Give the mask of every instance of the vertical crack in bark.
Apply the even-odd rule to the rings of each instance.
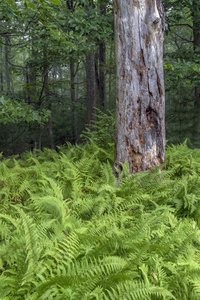
[[[145,65],[144,52],[142,48],[141,47],[140,56],[140,63],[142,60],[142,64],[145,68]]]
[[[163,92],[161,83],[159,75],[157,71],[157,68],[156,70],[157,80],[157,84],[158,90],[160,97],[163,95]]]

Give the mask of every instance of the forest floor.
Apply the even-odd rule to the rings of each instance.
[[[84,145],[60,147],[60,153],[47,149],[42,152],[37,151],[24,153],[19,160],[13,157],[1,160],[0,165],[0,292],[0,299],[72,299],[77,300],[92,299],[181,299],[200,299],[200,176],[200,149],[188,149],[186,144],[168,147],[166,151],[166,168],[161,172],[161,167],[129,176],[127,163],[123,165],[123,171],[120,175],[120,185],[116,188],[116,180],[113,174],[113,143],[103,147],[92,141]]]

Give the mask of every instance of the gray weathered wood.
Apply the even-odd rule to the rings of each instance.
[[[155,166],[165,162],[165,126],[164,122],[165,110],[165,97],[163,67],[163,21],[157,7],[158,0],[114,0],[115,38],[115,44],[117,75],[116,108],[116,129],[115,152],[115,158],[114,167],[121,169],[120,162],[128,161],[129,165],[130,174],[141,171],[147,170]]]

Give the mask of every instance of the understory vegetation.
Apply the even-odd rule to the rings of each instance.
[[[20,157],[2,158],[0,165],[0,273],[0,299],[6,300],[19,299],[72,299],[76,300],[125,299],[200,299],[200,205],[200,149],[190,150],[185,143],[178,146],[168,146],[166,153],[166,168],[161,170],[164,166],[129,176],[127,165],[123,165],[123,173],[119,174],[120,184],[116,188],[116,180],[113,174],[113,148],[112,137],[109,144],[109,126],[104,126],[104,134],[91,133],[90,141],[84,144],[75,146],[68,145],[61,147],[59,152],[47,149],[42,152],[37,150],[25,153]]]

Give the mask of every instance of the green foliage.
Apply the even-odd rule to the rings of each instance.
[[[186,137],[187,137],[192,147],[199,147],[199,141],[198,136],[200,131],[199,126],[200,123],[198,110],[199,104],[198,94],[196,90],[200,85],[199,74],[200,70],[199,57],[199,40],[196,36],[199,31],[200,22],[199,21],[199,0],[188,1],[184,0],[162,0],[165,8],[166,22],[168,25],[168,30],[165,35],[164,52],[165,83],[166,97],[166,133],[168,141],[174,144],[179,143],[183,143]]]
[[[0,122],[5,124],[8,123],[15,123],[25,121],[28,123],[35,121],[41,124],[47,121],[50,114],[50,111],[46,110],[43,110],[39,112],[34,110],[32,106],[29,105],[24,103],[20,103],[14,100],[6,99],[2,96],[0,99]]]
[[[106,91],[108,95],[107,108],[114,107],[114,95],[115,85],[113,76],[114,72],[113,23],[112,1],[108,0],[95,2],[91,6],[91,1],[85,0],[74,1],[54,0],[31,0],[21,1],[5,0],[1,3],[0,16],[1,31],[0,36],[0,92],[8,98],[5,111],[0,114],[1,123],[0,134],[1,145],[0,150],[6,155],[10,155],[23,152],[38,147],[42,148],[51,146],[52,147],[61,145],[68,141],[72,143],[80,142],[80,135],[85,127],[87,115],[86,76],[85,63],[86,55],[91,51],[96,52],[98,74],[100,69],[98,56],[99,48],[99,43],[103,42],[106,46],[106,54],[105,79],[108,83]],[[46,111],[51,111],[51,122],[47,122],[40,127],[38,123]],[[72,81],[70,68],[73,63],[74,71],[74,85]],[[100,106],[100,98],[97,91],[97,106]],[[75,94],[72,100],[72,89]],[[16,122],[14,126],[9,122]],[[26,106],[23,102],[31,104]],[[20,122],[25,120],[28,122]]]
[[[86,129],[81,135],[82,139],[83,137],[87,142],[88,138],[91,142],[95,142],[99,147],[100,145],[101,148],[114,147],[114,134],[115,116],[114,112],[108,110],[106,113],[102,112],[98,109],[96,109],[98,114],[96,115],[96,119],[90,126],[90,128],[86,128]]]
[[[200,165],[199,150],[191,150],[185,145],[167,147],[166,169],[162,171],[158,168],[130,176],[124,173],[121,177],[120,187],[116,188],[116,181],[112,171],[112,163],[111,154],[91,139],[89,145],[60,147],[60,153],[46,149],[44,152],[25,153],[20,159],[11,158],[2,160],[0,164],[0,183],[1,187],[0,200],[0,294],[1,299],[92,299],[110,300],[129,299],[141,300],[146,299],[199,299],[200,289],[200,239],[199,218],[200,180],[199,182]]]

